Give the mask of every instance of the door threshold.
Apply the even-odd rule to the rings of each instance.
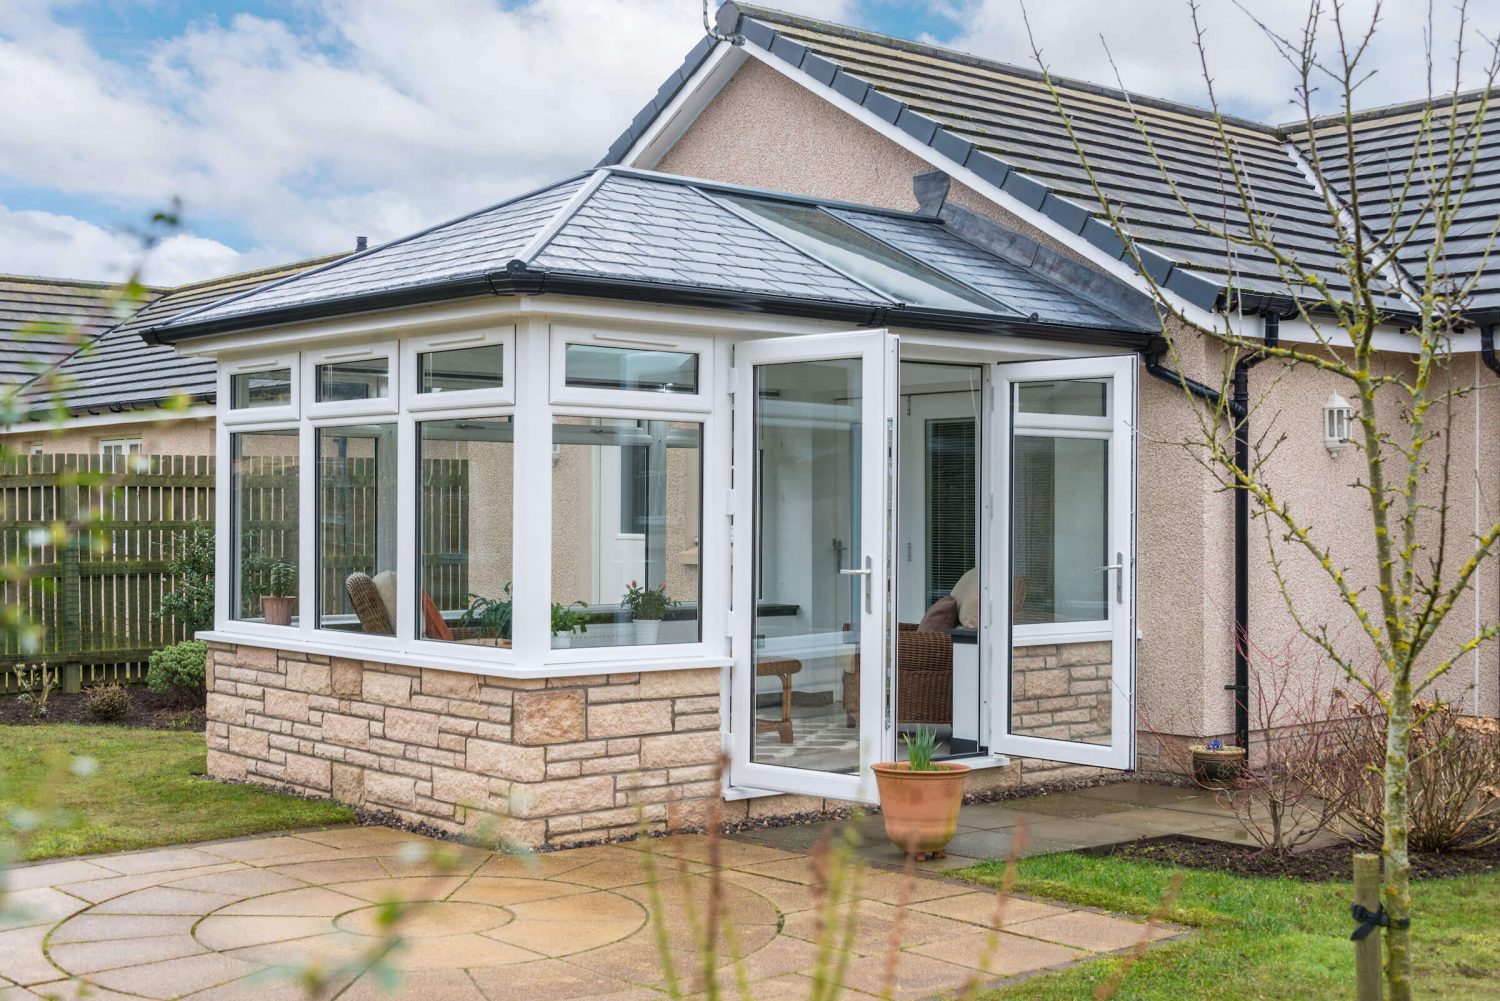
[[[779,795],[806,795],[804,794],[744,786],[725,785],[721,794],[724,801],[733,802]],[[961,757],[950,759],[943,759],[966,765],[972,770],[983,770],[1008,765],[1011,759],[1005,755],[988,754],[972,757]]]

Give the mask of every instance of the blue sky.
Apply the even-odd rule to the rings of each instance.
[[[117,279],[142,262],[136,241],[121,231],[180,197],[185,227],[144,259],[147,279],[170,283],[273,264],[351,247],[356,234],[384,241],[591,165],[702,32],[696,0],[0,0],[0,272]],[[1137,92],[1201,103],[1203,93],[1182,0],[1031,0],[1032,24],[1054,71],[1109,84],[1116,77],[1099,36],[1103,35],[1126,84]],[[1032,62],[1017,0],[772,0],[771,5],[1025,65]],[[1219,90],[1229,111],[1270,121],[1292,118],[1286,69],[1230,0],[1208,0],[1203,6]],[[1366,106],[1412,96],[1421,75],[1419,4],[1392,4],[1371,61],[1382,70],[1361,95]],[[1256,14],[1283,26],[1296,24],[1305,0],[1244,0]]]

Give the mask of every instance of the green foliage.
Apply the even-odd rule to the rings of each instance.
[[[116,683],[92,687],[88,692],[86,698],[87,711],[92,718],[106,722],[118,720],[128,715],[132,704],[131,696],[126,686]]]
[[[241,563],[242,567],[241,592],[246,599],[254,599],[262,596],[287,597],[295,594],[297,570],[292,564],[276,558],[247,552],[243,556]]]
[[[551,631],[553,635],[580,633],[586,633],[589,616],[586,602],[578,601],[568,605],[553,603],[551,609]]]
[[[205,690],[207,646],[203,641],[189,640],[166,647],[151,654],[147,678],[148,689],[158,693],[175,692],[186,694],[201,695]]]
[[[486,638],[511,639],[512,613],[511,583],[507,582],[503,587],[505,597],[501,599],[490,598],[475,594],[469,594],[469,605],[458,621],[459,628],[479,628]]]
[[[656,588],[644,587],[632,580],[622,598],[622,606],[629,611],[633,620],[663,620],[670,609],[677,607],[681,603],[667,598],[665,582]]]
[[[167,571],[174,577],[175,588],[162,596],[157,619],[170,616],[190,635],[213,626],[215,583],[215,545],[213,528],[200,525],[190,533],[167,565]]]
[[[930,771],[939,770],[932,764],[937,744],[937,736],[935,728],[927,727],[918,727],[914,733],[904,735],[908,754],[909,771]]]

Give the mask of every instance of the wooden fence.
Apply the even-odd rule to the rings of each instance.
[[[0,566],[27,568],[23,579],[0,581],[0,604],[19,607],[28,620],[43,627],[39,648],[21,650],[13,639],[0,639],[0,694],[16,691],[16,666],[62,668],[67,687],[111,680],[143,681],[150,652],[188,637],[170,617],[158,616],[162,597],[174,587],[166,565],[193,530],[214,522],[214,459],[210,456],[152,456],[38,455],[0,461]],[[350,571],[377,569],[379,533],[394,537],[394,526],[380,524],[374,463],[369,460],[344,460],[321,469],[320,520],[324,529],[323,592],[332,596],[329,612],[345,611],[343,581]],[[467,460],[431,459],[423,461],[421,505],[425,554],[423,586],[443,608],[462,607],[468,589],[469,473]],[[296,460],[279,456],[241,459],[238,513],[243,546],[263,557],[297,563]],[[50,536],[54,525],[82,518],[98,526],[95,531],[58,546]],[[245,614],[255,614],[258,598],[247,594]]]

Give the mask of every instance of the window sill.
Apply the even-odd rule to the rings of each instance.
[[[571,660],[530,666],[426,651],[413,652],[392,648],[374,648],[321,639],[305,639],[301,635],[273,636],[261,631],[210,630],[197,633],[196,638],[204,641],[283,650],[325,656],[347,658],[401,666],[449,671],[518,680],[623,673],[640,673],[728,667],[733,663],[728,657],[699,655],[652,658]]]

